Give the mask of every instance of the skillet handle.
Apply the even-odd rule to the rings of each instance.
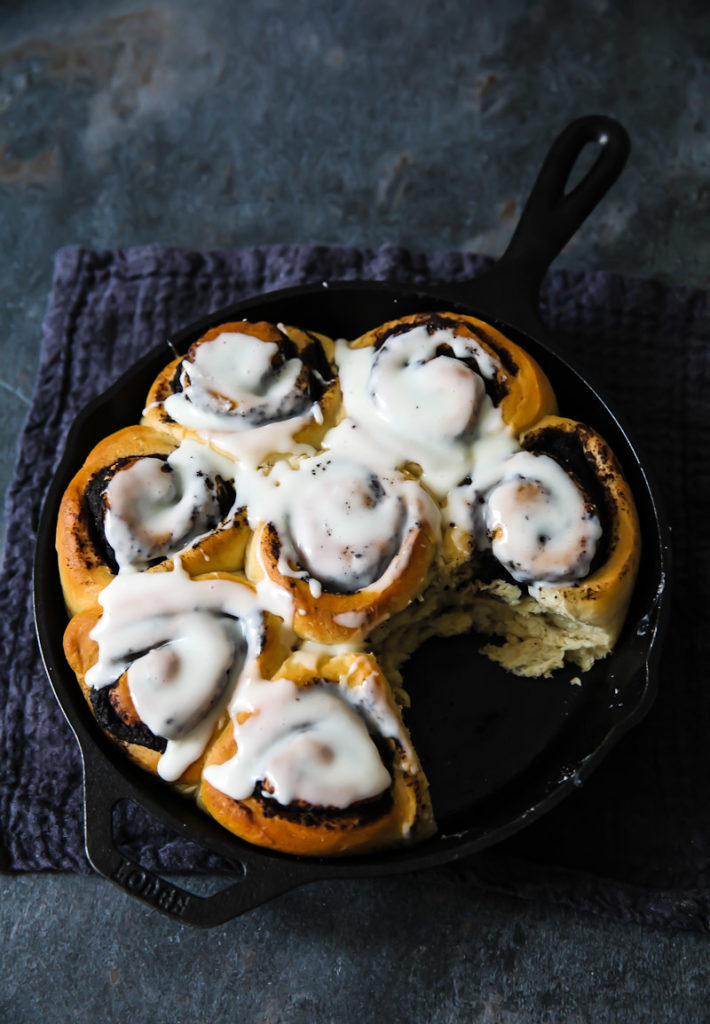
[[[616,120],[603,115],[588,115],[572,122],[557,138],[548,152],[508,247],[492,269],[471,280],[446,290],[456,298],[486,312],[505,313],[513,303],[515,318],[510,320],[522,328],[539,326],[537,310],[540,285],[549,266],[617,179],[625,165],[630,151],[630,141],[627,132]],[[575,165],[585,147],[589,142],[599,147],[597,158],[580,182],[569,192],[566,188]],[[528,322],[519,323],[522,316]]]
[[[222,924],[307,880],[299,877],[284,863],[273,864],[269,859],[244,858],[241,864],[242,873],[238,880],[212,895],[202,896],[191,892],[148,869],[118,849],[114,841],[112,816],[115,805],[123,799],[131,800],[147,808],[145,799],[138,800],[129,784],[122,785],[116,773],[108,771],[105,765],[97,759],[89,765],[85,758],[84,773],[85,820],[85,842],[88,859],[97,872],[135,898],[177,921],[205,928]]]

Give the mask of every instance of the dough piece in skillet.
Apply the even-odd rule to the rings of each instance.
[[[179,438],[194,437],[234,458],[257,465],[274,461],[276,457],[312,451],[339,413],[340,391],[332,363],[333,342],[326,336],[284,325],[243,321],[223,324],[210,330],[192,344],[186,355],[170,362],[154,381],[147,398],[143,421]]]
[[[227,722],[227,705],[242,672],[258,673],[268,678],[289,654],[291,637],[278,620],[261,610],[253,590],[241,577],[220,572],[191,578],[180,566],[170,571],[129,574],[118,577],[100,594],[100,604],[73,616],[65,632],[64,652],[102,729],[135,763],[170,782],[194,788],[205,748]]]
[[[419,596],[425,585],[439,541],[439,508],[415,479],[396,471],[380,474],[371,467],[328,454],[300,460],[296,468],[276,467],[269,478],[278,484],[265,504],[246,553],[246,575],[255,583],[261,583],[261,594],[278,591],[271,609],[281,613],[299,637],[327,644],[360,641]],[[249,508],[249,518],[253,523],[255,509]]]
[[[71,615],[94,605],[101,590],[112,580],[120,568],[135,572],[167,561],[179,553],[185,568],[194,574],[220,570],[236,571],[242,567],[248,532],[244,510],[237,507],[231,463],[202,446],[190,441],[182,445],[166,434],[149,427],[137,425],[118,430],[97,444],[67,488],[60,506],[56,539],[60,577],[67,607]]]
[[[632,494],[613,453],[599,434],[578,421],[549,415],[521,436],[521,452],[502,463],[496,477],[473,498],[473,513],[479,523],[480,587],[471,600],[472,624],[479,629],[503,638],[502,646],[492,644],[483,649],[488,656],[519,675],[544,675],[561,666],[566,658],[586,670],[598,659],[609,653],[618,639],[630,601],[640,559],[640,530]]]
[[[206,757],[198,802],[225,827],[250,843],[305,856],[332,856],[359,853],[420,841],[435,831],[426,780],[387,683],[372,655],[299,652],[291,656],[270,681],[243,680],[231,705],[232,719]]]

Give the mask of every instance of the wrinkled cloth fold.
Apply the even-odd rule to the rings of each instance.
[[[590,378],[623,419],[654,476],[672,527],[675,588],[671,620],[662,660],[659,695],[648,716],[613,751],[582,788],[548,815],[496,848],[449,869],[466,885],[558,903],[623,919],[710,931],[710,690],[705,679],[710,658],[710,630],[704,627],[706,581],[710,572],[710,319],[709,292],[597,272],[554,270],[544,280],[541,299],[543,317],[569,362]],[[31,408],[21,437],[15,474],[7,496],[7,539],[0,587],[2,664],[0,671],[0,867],[8,871],[89,870],[83,847],[82,777],[79,751],[47,681],[35,641],[31,593],[32,556],[41,504],[71,423],[81,408],[142,355],[182,325],[249,295],[302,283],[352,279],[389,280],[405,285],[462,281],[486,268],[487,258],[456,253],[415,254],[391,245],[376,249],[281,246],[246,250],[196,253],[155,245],[120,251],[61,250],[56,257],[53,284],[44,324],[40,366]],[[217,858],[177,837],[128,804],[115,818],[116,841],[156,871],[218,870]]]

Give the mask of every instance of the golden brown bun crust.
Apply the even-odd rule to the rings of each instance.
[[[443,312],[439,313],[418,313],[385,323],[361,336],[351,344],[355,348],[372,346],[379,347],[391,333],[398,332],[404,326],[414,327],[428,324],[453,330],[456,334],[476,340],[496,364],[496,387],[503,395],[499,405],[504,421],[516,435],[532,426],[544,415],[555,413],[557,409],[556,399],[549,381],[540,366],[529,354],[491,325],[471,316]]]
[[[299,355],[307,366],[313,361],[309,354],[318,345],[321,350],[316,361],[320,362],[324,358],[334,375],[318,402],[322,416],[322,423],[312,419],[294,435],[294,441],[317,446],[328,429],[332,426],[339,409],[341,395],[339,382],[333,370],[334,358],[334,342],[326,336],[315,332],[307,332],[295,327],[282,325],[282,330],[267,322],[250,323],[239,321],[224,323],[208,331],[193,344],[186,356],[181,356],[167,364],[155,380],[148,394],[142,422],[153,426],[180,440],[188,438],[202,441],[197,431],[179,424],[169,416],[162,404],[174,391],[174,383],[182,362],[201,345],[213,340],[223,333],[234,333],[247,334],[266,342],[274,343],[281,347],[284,342],[284,334],[293,342]],[[215,441],[211,446],[219,448]]]
[[[97,473],[112,466],[120,459],[158,455],[168,456],[178,448],[178,441],[161,431],[145,425],[133,425],[113,433],[96,445],[65,491],[59,510],[56,538],[60,578],[68,612],[71,616],[95,604],[99,594],[115,575],[93,540],[86,495],[87,487]],[[249,531],[244,508],[240,509],[229,523],[190,544],[179,553],[183,567],[192,575],[203,574],[207,571],[235,572],[242,568]],[[168,558],[164,564],[168,568],[171,563]]]
[[[200,805],[222,825],[241,838],[253,844],[303,856],[335,856],[369,852],[394,845],[419,841],[433,834],[435,829],[425,776],[418,763],[412,764],[400,745],[390,738],[388,742],[392,759],[390,770],[393,780],[385,799],[378,798],[370,808],[365,805],[340,811],[331,808],[325,817],[313,808],[284,808],[272,799],[252,796],[244,800],[235,800],[218,790],[203,778],[198,798]],[[387,696],[392,713],[398,713],[388,685],[371,655],[320,655],[315,665],[304,663],[297,653],[284,664],[274,678],[288,678],[299,686],[311,686],[315,681],[336,683],[347,675],[349,686],[357,686],[369,676],[379,691]],[[235,755],[237,750],[231,721],[210,751],[204,766],[222,764]]]
[[[100,620],[103,610],[97,603],[90,608],[83,610],[71,619],[64,634],[64,652],[70,666],[76,675],[83,694],[96,718],[96,713],[91,698],[92,690],[86,682],[86,674],[98,661],[98,645],[89,635]],[[277,618],[268,612],[264,614],[264,642],[257,658],[258,669],[264,678],[270,678],[290,654],[291,648]],[[157,774],[161,751],[119,737],[103,723],[98,722],[110,740],[123,750],[132,761],[153,774]],[[127,681],[127,674],[123,673],[115,686],[111,688],[109,699],[112,709],[125,726],[132,727],[142,724],[131,697]],[[177,781],[179,787],[196,785],[199,781],[205,755],[204,753],[186,769]],[[227,579],[248,585],[242,577],[223,572],[212,572],[194,578],[198,580]],[[218,720],[205,750],[216,740],[228,722],[228,714],[226,709]],[[172,571],[170,563],[150,571]]]
[[[98,646],[89,635],[101,617],[101,608],[96,606],[78,613],[71,620],[64,634],[64,649],[66,658],[76,675],[83,694],[95,717],[96,715],[91,698],[92,691],[85,681],[86,674],[98,659]],[[161,752],[148,747],[119,738],[101,723],[104,732],[132,761],[145,770],[156,774]],[[124,673],[111,693],[109,699],[114,711],[126,726],[133,727],[140,721],[130,696]],[[186,784],[198,782],[199,777],[199,767],[191,766],[179,781]]]
[[[289,591],[294,604],[293,629],[299,637],[325,644],[361,641],[378,625],[407,606],[424,588],[437,545],[436,538],[427,523],[419,523],[408,531],[396,556],[401,571],[385,586],[379,589],[377,583],[350,594],[333,593],[325,590],[317,597],[313,596],[307,579],[286,575],[280,570],[281,541],[273,524],[261,523],[251,538],[246,554],[246,572],[249,578],[257,583],[267,575],[271,580]]]
[[[552,611],[559,611],[583,623],[604,629],[611,645],[616,641],[623,624],[638,570],[641,550],[640,526],[632,494],[616,457],[602,437],[584,423],[557,416],[546,416],[520,439],[524,447],[538,451],[547,451],[554,442],[554,433],[565,435],[581,450],[603,496],[602,514],[605,524],[605,560],[585,578],[570,586],[540,586],[536,591],[536,597],[541,604]]]
[[[120,458],[155,454],[170,455],[178,444],[166,434],[148,427],[129,426],[105,438],[93,449],[65,492],[60,506],[56,536],[60,578],[68,611],[72,615],[93,605],[102,589],[110,582],[114,575],[97,549],[91,535],[89,513],[85,500],[87,486],[96,473],[110,466]]]

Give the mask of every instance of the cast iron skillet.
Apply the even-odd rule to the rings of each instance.
[[[666,577],[667,538],[646,474],[626,433],[596,391],[556,353],[537,314],[538,288],[550,263],[616,179],[628,158],[629,142],[623,127],[607,117],[589,116],[573,122],[552,145],[508,249],[493,269],[464,284],[410,289],[374,282],[331,283],[293,288],[256,297],[218,311],[171,338],[178,353],[213,325],[243,317],[291,323],[336,336],[354,337],[384,321],[418,311],[451,308],[475,314],[499,326],[535,356],[549,375],[564,414],[589,422],[606,438],[620,459],[638,504],[643,538],[642,566],[625,629],[614,653],[583,676],[583,686],[571,685],[575,670],[562,670],[549,680],[518,680],[478,654],[475,636],[428,641],[408,665],[404,680],[413,700],[407,720],[430,781],[439,834],[413,849],[335,860],[301,858],[258,849],[235,838],[183,798],[121,756],[97,726],[62,653],[62,635],[66,623],[54,549],[55,522],[62,493],[95,442],[120,427],[138,421],[150,383],[172,355],[164,344],[147,355],[77,417],[44,504],[35,559],[34,594],[36,626],[44,663],[57,698],[80,744],[84,765],[86,850],[95,869],[136,897],[175,918],[203,927],[219,924],[295,886],[320,879],[379,876],[446,864],[499,842],[547,812],[582,783],[623,734],[644,715],[653,700]],[[232,862],[236,881],[212,897],[195,896],[150,872],[118,849],[112,833],[113,806],[127,798],[179,833]],[[595,162],[579,184],[565,193],[573,167],[587,142],[599,147]]]

